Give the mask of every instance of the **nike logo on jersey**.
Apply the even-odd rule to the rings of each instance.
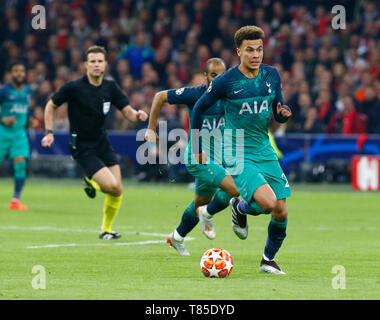
[[[234,91],[236,90],[232,91],[235,93],[233,94],[236,94],[242,91],[244,89],[239,89],[241,90],[238,90]]]

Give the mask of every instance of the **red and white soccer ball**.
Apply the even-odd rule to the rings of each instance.
[[[233,267],[233,261],[232,257],[228,251],[224,249],[220,248],[213,248],[206,251],[201,258],[200,265],[202,273],[207,277],[224,278],[229,276],[232,271]]]

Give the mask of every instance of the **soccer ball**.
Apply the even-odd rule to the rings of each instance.
[[[232,257],[228,251],[224,249],[220,248],[213,248],[206,251],[203,255],[200,262],[201,272],[207,277],[224,278],[229,276],[232,271],[233,267],[233,261]]]

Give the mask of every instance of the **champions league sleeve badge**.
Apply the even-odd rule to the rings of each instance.
[[[111,102],[103,102],[103,112],[105,116],[108,112],[109,112],[111,104]]]

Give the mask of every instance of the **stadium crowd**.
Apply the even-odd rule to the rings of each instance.
[[[9,82],[6,64],[17,59],[24,60],[28,68],[27,83],[34,91],[31,107],[32,127],[40,131],[44,128],[43,109],[51,94],[66,82],[84,74],[84,52],[89,46],[96,44],[104,46],[108,52],[109,67],[107,76],[114,78],[129,97],[132,104],[148,112],[154,95],[159,90],[200,84],[204,81],[202,75],[207,59],[211,57],[221,57],[229,68],[240,62],[234,48],[233,37],[235,30],[244,25],[258,25],[266,32],[264,63],[276,66],[281,74],[284,99],[293,111],[293,118],[285,125],[273,124],[273,130],[278,136],[287,133],[380,133],[380,13],[374,1],[337,0],[333,2],[328,1],[214,0],[117,0],[113,1],[59,0],[44,1],[28,0],[7,0],[0,3],[0,60],[0,83]],[[181,126],[188,130],[188,116],[184,105],[164,105],[161,118],[169,120],[169,128]],[[108,118],[107,128],[117,130],[135,129],[133,124],[124,119],[119,112],[114,110]],[[46,7],[46,29],[33,29],[31,22],[33,18],[32,7],[40,4]],[[343,5],[346,13],[346,28],[334,30],[331,23],[334,16],[330,9],[337,4]],[[58,111],[55,130],[68,130],[67,110],[62,106]],[[147,124],[139,124],[140,128]]]

